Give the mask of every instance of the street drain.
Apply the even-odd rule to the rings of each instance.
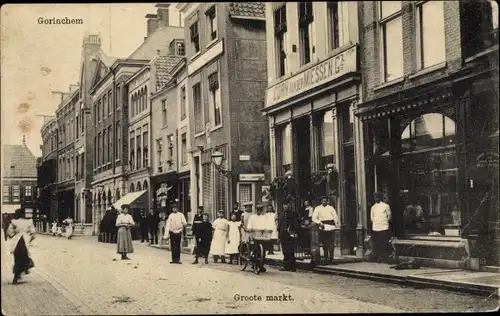
[[[123,295],[124,296],[113,296],[114,300],[112,303],[130,303],[134,301],[131,297]]]

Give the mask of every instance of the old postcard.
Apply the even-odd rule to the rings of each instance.
[[[498,310],[500,277],[499,142],[498,4],[494,1],[430,1],[239,2],[71,4],[4,4],[1,8],[1,235],[1,308],[4,315],[108,315],[480,312]]]

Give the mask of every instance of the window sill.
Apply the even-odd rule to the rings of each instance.
[[[190,61],[192,61],[201,55],[201,51],[198,51],[198,52],[194,54],[194,55],[190,57]]]
[[[400,78],[395,79],[391,81],[383,83],[377,86],[373,89],[375,91],[392,86],[396,84],[400,83],[404,81],[404,77],[400,77]]]
[[[209,49],[219,40],[218,35],[216,38],[212,40],[206,45],[206,49],[208,50]]]
[[[205,135],[205,134],[204,130],[203,132],[200,132],[194,135],[194,139],[195,138]]]
[[[447,67],[447,63],[445,62],[441,62],[441,63],[425,68],[424,68],[409,76],[409,79],[413,79],[421,76],[427,74],[429,74],[436,71],[441,70]]]
[[[210,129],[212,130],[209,131],[213,132],[222,128],[224,126],[221,124],[219,125],[218,125]]]

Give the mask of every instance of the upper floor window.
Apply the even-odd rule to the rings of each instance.
[[[185,47],[184,43],[180,42],[177,42],[176,45],[176,55],[179,56],[184,56],[185,54]]]
[[[339,1],[333,1],[331,2],[327,2],[328,18],[328,27],[329,35],[328,33],[329,46],[330,50],[334,50],[340,46],[339,21]]]
[[[116,88],[116,94],[115,98],[116,102],[115,104],[116,110],[120,109],[121,108],[121,104],[120,103],[122,98],[121,97],[121,88],[122,87],[118,86]]]
[[[162,114],[162,126],[167,126],[167,109],[166,100],[162,100],[161,102]]]
[[[173,160],[174,154],[174,139],[173,135],[169,135],[167,138],[168,144],[168,158],[169,160]]]
[[[445,61],[445,40],[444,17],[444,12],[443,1],[426,1],[417,4],[416,12],[417,52],[417,68],[420,69],[429,67]]]
[[[141,135],[140,130],[137,134],[136,139],[136,154],[137,152],[136,161],[136,168],[139,169],[140,169],[142,165],[141,166],[142,161],[141,156],[142,158],[141,151]]]
[[[202,84],[198,83],[194,85],[193,84],[192,90],[193,88],[193,98],[194,110],[195,130],[195,134],[201,133],[204,131],[203,110],[201,96],[201,85]]]
[[[206,12],[208,23],[209,38],[211,42],[217,38],[217,26],[216,11],[216,7],[214,4],[213,6],[209,8]]]
[[[119,121],[116,124],[116,136],[115,155],[115,159],[118,160],[120,159],[121,147],[122,146],[121,141],[121,125]]]
[[[460,3],[462,30],[462,41],[464,48],[464,58],[471,57],[486,49],[498,44],[498,5],[496,1],[484,0],[478,1],[461,1]]]
[[[283,77],[286,73],[286,51],[285,49],[286,45],[285,41],[287,32],[286,13],[286,4],[274,11],[274,21],[275,41],[276,63],[277,73],[278,77]]]
[[[107,102],[108,100],[106,94],[103,96],[103,100],[102,115],[104,120],[107,115],[108,115],[109,111],[109,103]]]
[[[380,1],[380,17],[379,21],[381,40],[381,47],[382,81],[387,82],[402,77],[404,72],[403,65],[402,19],[402,12],[401,1]]]
[[[220,90],[219,83],[218,74],[219,73],[215,72],[208,77],[210,96],[209,101],[211,110],[212,122],[213,126],[216,127],[222,125],[221,102]]]
[[[186,133],[183,133],[181,136],[181,157],[182,165],[186,165],[187,163],[187,140]]]
[[[198,21],[197,21],[191,25],[190,28],[190,37],[191,43],[194,49],[194,53],[198,53],[200,50],[199,32],[198,27]]]
[[[313,21],[313,2],[299,2],[299,23],[300,59],[301,65],[308,64],[311,60],[311,58],[314,52],[314,45],[310,44],[313,42],[313,29],[312,25]]]
[[[180,104],[181,120],[186,118],[186,90],[185,86],[182,86],[180,90]]]
[[[19,185],[15,185],[13,186],[12,195],[12,202],[19,202],[20,200],[20,187]]]
[[[143,166],[146,167],[148,166],[148,159],[149,157],[148,152],[148,147],[149,142],[148,133],[146,130],[143,134]]]
[[[158,167],[161,167],[163,164],[162,158],[163,146],[163,140],[161,138],[156,140],[157,157],[158,161]]]
[[[109,115],[113,114],[112,113],[113,108],[112,107],[112,92],[111,89],[108,93],[108,101],[107,105],[108,109],[107,108],[108,114]]]

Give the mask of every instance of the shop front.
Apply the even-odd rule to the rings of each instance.
[[[391,207],[393,232],[396,238],[393,243],[399,258],[419,257],[426,265],[459,268],[479,269],[479,265],[489,264],[498,265],[498,200],[498,144],[498,94],[491,92],[491,76],[457,76],[403,91],[396,95],[390,95],[364,104],[356,112],[363,122],[364,132],[366,183],[366,197],[370,202],[373,192],[379,191]]]
[[[357,197],[358,183],[357,174],[363,173],[358,160],[363,158],[358,152],[363,147],[359,145],[359,133],[355,132],[359,124],[353,114],[359,100],[360,80],[357,65],[357,46],[352,46],[339,53],[315,64],[303,71],[268,88],[266,108],[262,111],[268,115],[270,124],[272,179],[288,176],[295,184],[295,188],[285,195],[293,197],[291,201],[292,206],[300,212],[304,212],[304,202],[308,201],[314,206],[318,205],[321,197],[327,195],[331,205],[338,211],[341,224],[337,232],[336,244],[342,246],[342,255],[363,255],[358,249],[363,249],[364,228],[363,224],[364,196]],[[278,211],[282,207],[277,203]]]
[[[156,213],[161,214],[166,217],[171,212],[171,208],[178,198],[179,182],[177,174],[175,171],[163,174],[151,178],[151,182],[153,185],[153,208]]]

